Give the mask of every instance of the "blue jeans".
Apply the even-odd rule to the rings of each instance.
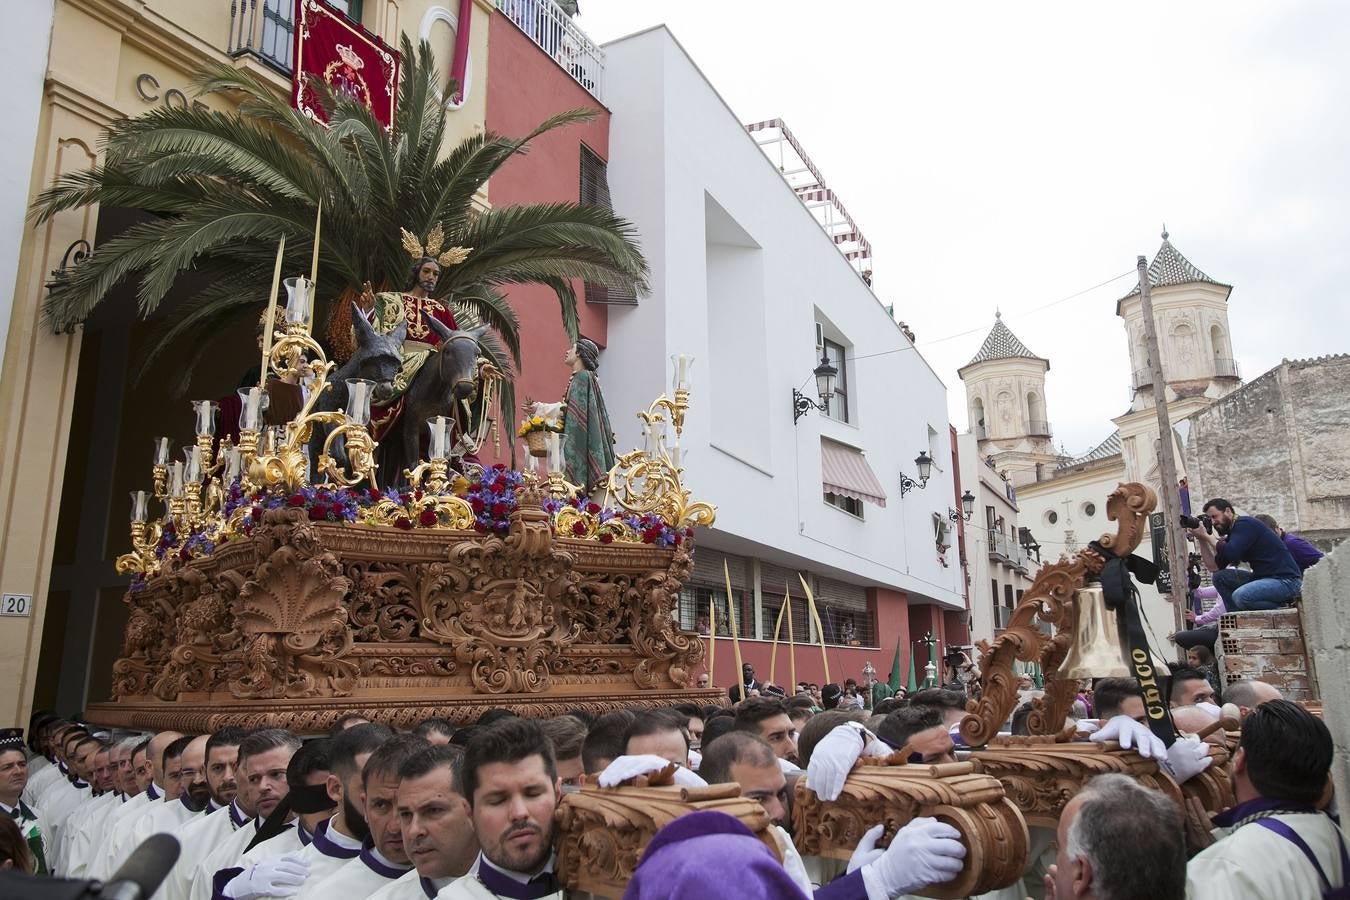
[[[1301,577],[1273,578],[1254,578],[1251,571],[1229,568],[1214,572],[1212,576],[1213,583],[1223,600],[1227,612],[1254,611],[1278,609],[1287,606],[1292,599],[1300,594],[1302,581]]]

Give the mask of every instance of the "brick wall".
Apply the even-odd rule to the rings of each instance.
[[[1317,697],[1308,669],[1307,654],[1298,609],[1277,610],[1223,615],[1219,621],[1219,637],[1215,649],[1223,686],[1244,678],[1267,682],[1279,689],[1287,700],[1311,700]]]

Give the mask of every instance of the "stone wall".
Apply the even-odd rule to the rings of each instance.
[[[1268,513],[1284,527],[1327,549],[1350,534],[1350,354],[1283,363],[1188,419],[1186,458],[1194,505],[1216,496],[1227,498],[1244,514]]]
[[[1350,600],[1350,552],[1343,549],[1329,554],[1306,573],[1303,589],[1304,628],[1310,662],[1315,672],[1323,704],[1323,715],[1335,742],[1335,753],[1332,771],[1339,797],[1348,797],[1350,789],[1350,622],[1339,612]]]

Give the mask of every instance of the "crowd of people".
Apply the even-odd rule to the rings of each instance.
[[[497,708],[470,725],[429,718],[405,734],[348,714],[325,736],[305,738],[284,730],[223,728],[209,735],[113,733],[47,713],[34,716],[25,742],[18,728],[0,735],[0,857],[0,867],[77,879],[109,879],[147,837],[164,832],[177,837],[182,853],[155,895],[160,900],[256,900],[260,898],[533,898],[563,896],[555,872],[555,811],[563,795],[585,784],[612,787],[663,770],[682,786],[735,782],[771,819],[776,855],[737,819],[708,811],[677,819],[646,847],[626,897],[901,897],[939,885],[960,874],[969,859],[956,828],[931,817],[914,818],[882,848],[883,822],[865,834],[848,862],[798,855],[790,836],[795,781],[833,802],[858,758],[895,754],[922,765],[955,762],[967,754],[958,733],[966,698],[956,691],[933,687],[859,709],[837,684],[783,698],[766,693],[748,670],[742,687],[747,697],[731,706],[618,709],[596,716],[582,710],[547,719],[526,719]],[[1172,798],[1123,776],[1098,776],[1067,804],[1056,831],[1033,827],[1026,879],[998,897],[1312,897],[1342,886],[1350,872],[1328,785],[1332,744],[1323,722],[1261,682],[1238,682],[1222,698],[1238,706],[1244,721],[1230,776],[1238,804],[1209,823],[1185,816]],[[1223,740],[1222,729],[1202,742],[1196,735],[1220,717],[1213,688],[1202,671],[1181,668],[1170,679],[1172,717],[1182,736],[1169,748],[1148,729],[1139,686],[1129,679],[1102,679],[1084,688],[1076,726],[1082,740],[1118,742],[1152,758],[1179,783],[1197,775],[1211,763],[1208,744]],[[1026,704],[1011,718],[1010,731],[1026,732]]]

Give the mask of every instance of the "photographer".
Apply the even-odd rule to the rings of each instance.
[[[1279,536],[1262,522],[1251,516],[1237,516],[1231,503],[1218,497],[1205,503],[1204,511],[1212,524],[1213,533],[1199,526],[1189,527],[1187,533],[1196,542],[1205,565],[1213,573],[1212,580],[1229,612],[1279,609],[1301,593],[1302,573]],[[1250,566],[1250,572],[1227,567],[1246,561]]]

